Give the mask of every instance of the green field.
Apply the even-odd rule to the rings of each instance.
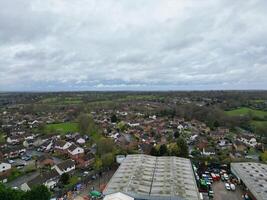
[[[253,118],[254,117],[264,118],[264,116],[267,116],[267,112],[265,111],[256,110],[244,107],[243,108],[239,108],[234,110],[228,111],[226,111],[226,114],[230,116],[243,116],[251,114]]]
[[[79,128],[78,130],[78,123],[72,122],[66,122],[66,123],[50,124],[46,125],[45,129],[47,133],[60,132],[58,133],[65,134],[69,132],[78,132]]]
[[[47,104],[78,104],[83,103],[82,99],[79,97],[50,97],[43,99],[38,103]]]
[[[4,134],[1,132],[0,133],[0,143],[5,142]]]
[[[265,126],[266,128],[267,124],[267,121],[253,121],[252,120],[251,125],[255,127],[260,127]]]

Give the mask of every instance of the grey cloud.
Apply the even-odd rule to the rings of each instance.
[[[120,1],[84,0],[74,1],[32,0],[26,1],[12,0],[0,2],[0,90],[65,90],[72,89],[76,90],[117,89],[197,89],[235,89],[250,89],[254,87],[260,89],[266,89],[267,81],[267,26],[265,22],[267,17],[267,2],[260,0],[237,1],[223,0],[205,0],[200,2],[195,0],[185,1]]]

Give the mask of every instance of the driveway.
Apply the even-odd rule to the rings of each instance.
[[[225,185],[224,187],[224,182],[220,181],[219,181],[212,183],[212,188],[214,192],[214,200],[242,200],[242,193],[243,195],[241,188],[238,186],[236,186],[236,190],[234,191],[230,191],[226,190]]]

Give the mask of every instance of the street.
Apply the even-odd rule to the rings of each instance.
[[[24,183],[31,180],[37,176],[38,176],[39,172],[40,171],[34,171],[36,172],[29,173],[20,177],[19,177],[16,179],[12,181],[7,183],[8,186],[13,187],[19,187]]]

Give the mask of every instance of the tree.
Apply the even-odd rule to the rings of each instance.
[[[124,131],[126,130],[126,126],[125,122],[122,121],[118,123],[117,126],[118,129],[123,132]]]
[[[60,178],[60,182],[65,185],[67,185],[69,183],[70,179],[70,178],[69,174],[65,173],[63,173]]]
[[[89,118],[88,115],[84,114],[81,114],[78,118],[78,126],[81,133],[84,134],[88,133],[89,122]]]
[[[96,148],[97,152],[95,153],[100,156],[105,154],[108,153],[113,152],[115,148],[114,144],[112,140],[108,138],[102,138],[98,141],[97,141],[96,145],[97,149]]]
[[[168,145],[168,151],[170,156],[179,156],[181,152],[179,151],[181,151],[177,144],[176,143],[172,143]]]
[[[174,134],[174,138],[179,138],[180,136],[180,135],[179,131],[175,131]]]
[[[79,129],[82,134],[94,133],[98,133],[98,129],[92,117],[93,116],[91,116],[87,114],[81,114],[78,118],[78,125]]]
[[[22,197],[23,200],[49,200],[51,198],[51,194],[47,187],[43,185],[39,185],[41,186],[36,186],[29,191],[26,192]]]
[[[111,120],[112,123],[116,123],[118,120],[117,116],[114,114],[112,114],[111,119]]]
[[[168,152],[167,147],[165,144],[162,144],[159,149],[159,156],[163,156],[167,155]]]
[[[154,147],[151,148],[150,155],[154,156],[158,156],[158,149],[157,151],[156,147],[152,146]]]
[[[17,190],[4,186],[6,185],[0,184],[0,199],[3,200],[43,200],[48,200],[51,198],[51,194],[46,186],[42,185],[38,186],[36,186],[29,191],[25,192],[21,190]]]
[[[9,188],[4,185],[0,183],[0,194],[1,200],[22,200],[22,196],[24,193],[23,191],[19,190],[15,190],[11,188]]]
[[[264,152],[260,154],[260,160],[264,162],[267,162],[267,151],[264,151]]]
[[[267,124],[263,124],[265,125],[256,126],[255,130],[256,128],[255,133],[260,136],[261,139],[267,135]]]
[[[179,156],[182,157],[186,157],[184,158],[188,157],[189,153],[188,148],[186,141],[182,138],[178,138],[176,144],[177,142],[177,146],[180,148],[180,152]]]
[[[93,166],[96,171],[98,171],[102,168],[103,164],[102,166],[102,160],[100,158],[96,158]]]
[[[114,162],[114,154],[112,153],[107,153],[101,156],[101,158],[103,167],[107,167],[111,166]]]

